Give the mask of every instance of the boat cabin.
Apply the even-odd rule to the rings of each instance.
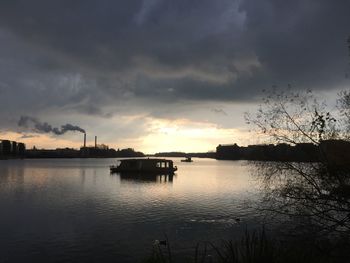
[[[177,169],[177,167],[173,165],[173,160],[151,158],[153,159],[147,158],[149,159],[126,159],[120,160],[120,164],[117,166],[110,166],[111,172],[136,172],[157,173],[174,173]]]

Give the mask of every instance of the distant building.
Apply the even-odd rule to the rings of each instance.
[[[224,145],[219,145],[216,149],[216,159],[223,160],[245,160],[268,161],[294,161],[303,162],[318,161],[320,157],[319,152],[319,148],[317,145],[310,143],[302,143],[295,146],[290,145],[285,143],[275,145],[271,144],[251,145],[245,147],[241,147],[236,144]]]
[[[25,153],[25,144],[14,141],[6,140],[0,140],[0,156],[3,158],[10,158],[23,157]]]
[[[7,140],[3,140],[2,143],[2,153],[4,156],[8,156],[11,155],[12,150],[11,141]]]
[[[11,147],[11,153],[14,155],[16,155],[18,151],[17,146],[17,142],[13,141],[12,140]]]
[[[228,144],[224,145],[221,145],[217,146],[216,151],[216,158],[220,160],[237,160],[242,158],[241,149],[237,144]]]
[[[17,147],[18,149],[18,154],[23,156],[25,153],[26,148],[24,143],[18,143]]]

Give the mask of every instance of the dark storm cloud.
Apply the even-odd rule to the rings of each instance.
[[[281,82],[294,81],[300,85],[312,85],[314,88],[323,83],[331,89],[333,85],[337,85],[340,79],[344,77],[344,73],[348,59],[346,49],[346,40],[350,33],[350,18],[347,13],[350,7],[350,2],[345,0],[335,2],[330,0],[304,1],[300,0],[296,1],[282,2],[277,0],[261,1],[245,0],[241,6],[241,10],[246,10],[247,14],[246,28],[247,32],[251,32],[253,47],[262,65],[271,72],[271,78]]]
[[[182,66],[190,61],[196,56],[204,60],[202,51],[207,51],[207,56],[217,57],[217,53],[210,47],[197,46],[197,40],[204,39],[209,35],[220,33],[216,31],[222,25],[217,25],[217,20],[223,13],[228,12],[227,16],[232,14],[226,10],[232,6],[232,1],[225,0],[219,5],[210,0],[202,1],[144,1],[140,0],[118,1],[97,1],[93,0],[81,1],[18,1],[2,2],[0,20],[2,25],[22,36],[27,40],[62,52],[73,59],[79,59],[80,63],[105,69],[118,70],[133,66],[132,57],[149,56],[156,60],[174,66]],[[233,43],[211,39],[209,44],[218,44],[223,48],[228,49]],[[225,26],[229,26],[234,17],[222,22]],[[152,2],[154,7],[146,8]],[[233,38],[224,34],[223,38]],[[199,49],[200,56],[196,53]]]
[[[24,111],[34,114],[46,109],[59,110],[73,110],[90,115],[110,116],[117,105],[126,109],[133,106],[153,109],[155,103],[179,103],[187,101],[253,101],[261,90],[276,85],[284,87],[290,84],[301,89],[335,89],[343,84],[347,61],[346,39],[350,33],[349,1],[313,0],[308,1],[248,0],[237,1],[231,0],[130,0],[126,1],[104,0],[62,0],[58,1],[36,0],[3,0],[0,4],[0,110],[6,109],[14,115]]]

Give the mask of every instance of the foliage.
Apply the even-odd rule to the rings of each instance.
[[[269,163],[264,162],[256,163],[257,171],[264,184],[266,195],[264,201],[266,209],[272,212],[287,215],[313,230],[317,229],[317,232],[321,235],[336,233],[346,235],[350,235],[350,159],[346,152],[350,153],[349,133],[350,91],[344,91],[339,94],[338,105],[335,110],[329,111],[326,102],[319,102],[311,92],[299,93],[289,91],[280,93],[273,92],[266,97],[255,116],[247,114],[246,118],[247,122],[254,125],[258,130],[263,132],[274,143],[285,143],[305,147],[309,144],[317,146],[319,159],[318,163],[273,162]],[[309,228],[300,228],[304,230]]]
[[[345,138],[348,140],[350,140],[350,90],[346,91],[344,91],[340,92],[338,102],[338,109],[342,118],[341,121],[342,121],[345,128]]]
[[[292,92],[289,87],[289,90],[280,92],[273,91],[267,94],[263,99],[263,103],[259,108],[255,115],[251,115],[250,113],[246,113],[245,118],[247,123],[255,126],[257,132],[265,134],[273,143],[286,143],[294,145],[301,143],[308,143],[319,144],[322,140],[326,140],[340,138],[342,135],[341,131],[343,128],[338,124],[337,120],[327,108],[325,102],[318,101],[310,90],[306,92]]]

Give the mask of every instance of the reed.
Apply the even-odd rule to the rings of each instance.
[[[272,263],[338,263],[346,262],[350,255],[346,247],[338,244],[335,246],[329,241],[325,241],[305,240],[304,238],[285,240],[278,240],[274,238],[269,238],[266,233],[265,229],[250,232],[246,230],[242,238],[238,240],[232,240],[222,241],[218,244],[207,242],[201,242],[196,245],[193,250],[193,254],[184,259],[184,256],[177,255],[172,251],[168,238],[167,241],[167,246],[154,245],[151,255],[142,262],[146,263],[175,263],[179,262],[198,263],[263,263],[267,262]]]

